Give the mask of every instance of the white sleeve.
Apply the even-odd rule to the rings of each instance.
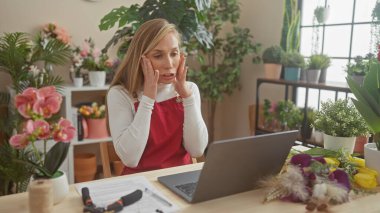
[[[108,119],[111,135],[116,152],[124,164],[129,167],[136,167],[138,164],[142,155],[148,140],[152,110],[154,105],[154,100],[143,95],[136,113],[135,112],[133,100],[129,97],[124,89],[118,85],[110,89],[107,95]]]
[[[201,114],[201,105],[200,94],[198,88],[196,84],[191,82],[188,82],[190,90],[192,91],[192,95],[188,97],[183,99],[184,111],[184,145],[185,149],[189,152],[192,157],[198,157],[202,156],[205,149],[208,143],[208,133],[207,128]]]

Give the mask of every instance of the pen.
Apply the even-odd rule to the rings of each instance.
[[[157,200],[166,205],[170,207],[171,205],[172,207],[172,204],[157,194],[147,188],[145,188],[145,192],[152,196],[153,197]]]

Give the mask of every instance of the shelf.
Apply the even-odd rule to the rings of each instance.
[[[92,139],[85,139],[81,141],[72,141],[72,143],[70,143],[74,146],[81,145],[93,144],[105,142],[109,142],[112,141],[112,138],[110,137],[106,138]]]
[[[99,91],[108,90],[110,86],[111,85],[105,85],[101,87],[98,87],[86,85],[81,87],[76,87],[72,85],[65,85],[64,88],[66,91],[71,91],[73,92],[80,91],[78,92],[83,91]]]

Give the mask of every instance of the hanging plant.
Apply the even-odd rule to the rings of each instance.
[[[328,17],[329,13],[329,7],[317,6],[319,7],[316,7],[314,11],[314,15],[317,20],[319,24],[321,24],[325,23]]]
[[[380,2],[377,1],[375,6],[373,10],[372,11],[372,21],[380,21]]]

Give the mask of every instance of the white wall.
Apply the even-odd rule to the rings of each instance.
[[[78,45],[80,45],[83,39],[89,36],[93,38],[98,46],[103,47],[113,34],[114,30],[99,32],[98,25],[102,17],[112,9],[123,5],[128,6],[135,3],[142,3],[144,0],[99,0],[95,1],[75,0],[0,0],[0,33],[20,31],[31,33],[35,33],[45,24],[49,22],[55,22],[66,29],[72,37],[72,41]],[[255,97],[256,79],[263,76],[263,64],[253,65],[248,57],[242,65],[242,71],[241,80],[242,90],[234,93],[230,96],[226,96],[217,109],[216,128],[215,139],[238,137],[249,135],[248,112],[248,105],[254,103]],[[242,27],[248,27],[251,31],[256,41],[263,44],[263,49],[274,44],[279,44],[280,40],[282,23],[282,14],[283,0],[240,0],[241,8],[241,17],[239,22]],[[278,91],[265,88],[262,97],[282,98]],[[10,80],[4,73],[0,73],[0,89],[9,84]],[[68,67],[57,68],[59,74],[68,82]]]

